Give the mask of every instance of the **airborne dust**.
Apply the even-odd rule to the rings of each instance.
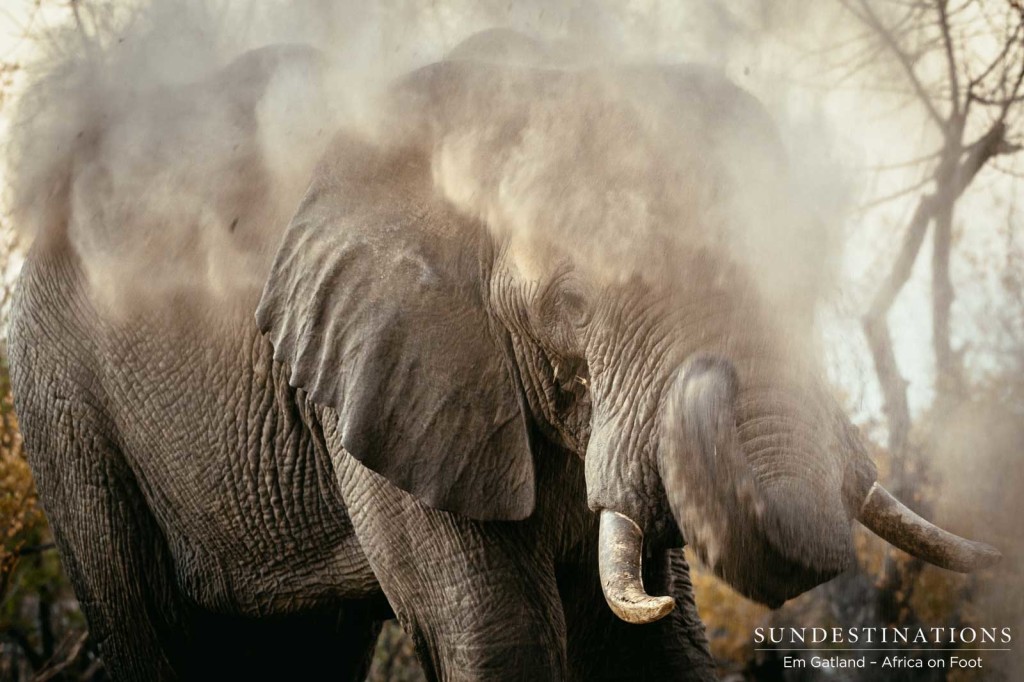
[[[178,286],[222,296],[260,281],[266,254],[255,243],[273,244],[328,138],[340,126],[364,130],[378,125],[380,94],[401,74],[444,57],[474,32],[493,27],[520,30],[535,43],[496,49],[485,36],[452,55],[596,72],[579,90],[548,97],[507,89],[508,98],[490,105],[506,117],[527,116],[524,143],[514,148],[493,147],[494,117],[479,116],[438,142],[434,162],[436,185],[463,210],[482,217],[493,229],[517,235],[529,251],[572,250],[574,258],[619,279],[650,271],[657,254],[637,252],[655,230],[667,234],[684,225],[698,239],[728,239],[737,256],[781,302],[819,289],[834,254],[835,220],[828,218],[819,192],[799,186],[799,162],[781,148],[772,149],[770,121],[756,122],[767,135],[750,137],[744,120],[714,145],[704,143],[701,125],[680,125],[678,105],[664,87],[604,74],[623,64],[695,61],[727,66],[703,44],[676,44],[670,33],[708,11],[655,7],[634,9],[566,3],[457,3],[443,7],[388,2],[368,9],[359,3],[260,3],[259,9],[226,2],[152,2],[137,8],[115,3],[82,6],[82,30],[71,24],[50,39],[46,56],[35,66],[13,130],[11,199],[19,231],[33,235],[59,225],[66,210],[71,241],[86,263],[96,292],[119,304],[118,277],[146,274],[147,287],[160,291]],[[276,43],[309,44],[320,50],[325,63],[275,71],[268,84],[239,72],[233,82],[217,72],[248,49]],[[245,187],[260,184],[270,189],[262,215],[245,220]],[[716,116],[695,97],[682,116]],[[255,103],[256,122],[241,121],[236,110]],[[238,199],[226,207],[210,188]],[[590,164],[573,157],[589,145]],[[46,199],[68,195],[68,206]],[[498,166],[481,175],[481,162]]]
[[[774,306],[820,304],[831,374],[859,416],[876,416],[881,405],[855,321],[897,242],[874,243],[900,224],[859,229],[855,203],[869,189],[856,172],[864,157],[901,144],[910,158],[917,142],[864,119],[871,90],[851,95],[838,84],[809,87],[794,76],[793,44],[841,43],[858,32],[836,7],[808,9],[810,3],[710,2],[456,2],[443,3],[276,2],[240,3],[181,1],[81,4],[81,22],[47,32],[12,124],[8,203],[18,230],[28,239],[46,238],[47,230],[66,229],[98,299],[116,311],[173,290],[217,298],[258,291],[277,240],[333,130],[343,127],[380,135],[379,96],[397,76],[443,58],[486,54],[498,61],[610,73],[624,65],[652,62],[698,62],[720,70],[761,100],[778,131],[777,145],[732,134],[712,149],[672,118],[671,94],[628,77],[602,76],[577,84],[581,92],[529,98],[510,88],[498,114],[525,116],[527,135],[516,149],[492,145],[488,119],[481,118],[439,141],[433,161],[435,184],[455,205],[521,245],[524,262],[565,252],[610,279],[671,276],[671,264],[639,246],[666,229],[664,215],[683,216],[669,232],[692,240],[722,239]],[[1021,414],[1011,405],[1004,416],[976,408],[957,418],[956,435],[934,461],[952,483],[937,507],[938,521],[964,533],[993,526],[1010,567],[1022,554],[1008,520],[1024,485],[1014,460],[1023,436],[1009,424]],[[278,69],[267,82],[217,74],[246,50],[274,43],[308,44],[321,51],[305,68]],[[928,349],[911,308],[908,321],[893,320],[895,333],[911,339],[897,349],[915,385],[929,386],[929,366],[914,363]],[[471,34],[495,27],[514,29],[538,42],[495,51],[485,44],[451,52]],[[1008,603],[981,597],[983,611],[1019,621],[1022,611],[1019,587]],[[620,110],[590,107],[612,88]],[[611,163],[572,163],[579,148]],[[254,102],[255,120],[239,120],[238,109]],[[925,405],[928,389],[911,388],[915,406]],[[850,280],[869,293],[850,294]],[[685,115],[701,112],[697,101]]]

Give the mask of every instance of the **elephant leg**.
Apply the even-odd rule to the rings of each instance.
[[[31,417],[22,421],[39,491],[66,571],[88,621],[91,634],[113,679],[154,681],[178,678],[186,646],[184,625],[188,611],[176,587],[172,560],[162,535],[119,452],[94,431],[65,419],[54,428],[38,428]]]
[[[366,555],[401,625],[411,635],[428,678],[444,680],[553,680],[566,678],[565,627],[553,566],[526,523],[478,523],[453,514],[429,509],[339,449],[333,449],[340,484],[354,527]]]
[[[696,612],[687,564],[681,550],[669,550],[660,561],[647,560],[644,566],[644,583],[652,594],[673,594],[677,607],[662,620],[646,625],[628,624],[616,617],[605,603],[596,569],[596,557],[584,557],[583,562],[561,566],[559,572],[559,585],[565,606],[568,635],[568,652],[573,680],[717,680],[703,625]]]

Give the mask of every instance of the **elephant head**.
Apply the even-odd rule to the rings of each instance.
[[[842,572],[852,561],[852,523],[857,520],[898,546],[945,567],[968,571],[998,558],[994,549],[949,535],[915,516],[882,489],[858,434],[826,392],[805,339],[810,299],[800,292],[815,275],[813,254],[764,278],[758,264],[788,257],[801,246],[747,228],[761,220],[796,219],[783,190],[784,161],[768,119],[754,99],[711,71],[687,67],[627,67],[557,71],[459,61],[428,66],[397,83],[382,103],[382,127],[368,134],[344,133],[328,152],[282,243],[256,316],[296,386],[337,413],[344,446],[356,458],[429,505],[484,521],[528,518],[535,504],[535,439],[551,438],[583,458],[589,507],[600,514],[600,570],[608,604],[624,621],[647,622],[667,614],[674,600],[645,594],[639,575],[644,535],[668,537],[678,531],[708,565],[743,594],[773,606]]]

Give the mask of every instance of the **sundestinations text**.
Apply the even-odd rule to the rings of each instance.
[[[1010,644],[1012,640],[1012,627],[960,627],[901,628],[887,627],[773,627],[767,628],[759,627],[754,630],[754,643],[759,644],[857,644]]]

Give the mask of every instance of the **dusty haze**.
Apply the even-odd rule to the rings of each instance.
[[[587,73],[574,82],[579,91],[522,97],[514,74],[490,112],[468,103],[460,124],[440,137],[432,158],[435,183],[454,204],[518,245],[525,269],[535,260],[572,252],[599,277],[672,276],[671,264],[657,261],[672,250],[639,251],[640,236],[712,242],[753,273],[768,301],[802,309],[841,287],[840,244],[847,236],[846,264],[867,291],[831,317],[828,342],[841,355],[836,374],[861,416],[876,417],[880,402],[870,383],[857,317],[896,245],[892,224],[862,225],[846,212],[859,189],[852,170],[837,162],[838,148],[863,142],[865,158],[893,140],[880,135],[837,143],[837,130],[863,112],[835,112],[785,79],[787,65],[765,36],[736,27],[723,3],[597,3],[567,2],[338,3],[310,0],[292,3],[153,2],[133,9],[123,3],[82,7],[87,42],[73,25],[50,37],[14,117],[9,200],[17,228],[30,239],[66,229],[100,299],[117,309],[171,291],[222,298],[259,290],[275,244],[331,134],[341,126],[366,135],[382,135],[380,94],[398,77],[444,56]],[[934,462],[952,483],[938,505],[938,520],[961,532],[995,527],[1002,537],[993,539],[1009,556],[1014,601],[997,604],[999,617],[1021,617],[1018,538],[1013,538],[1006,501],[1020,495],[1019,460],[1006,453],[1021,444],[1019,433],[1004,425],[1020,414],[1010,410],[991,427],[992,415],[967,412],[956,424],[955,452],[943,450]],[[672,94],[655,82],[622,77],[624,65],[652,62],[699,62],[756,92],[769,113],[750,126],[770,132],[751,141],[739,125],[712,150],[673,116]],[[764,24],[778,34],[838,43],[858,29],[836,22],[836,11],[808,11],[809,3],[781,3]],[[267,80],[221,70],[249,49],[279,43],[313,45],[320,53],[300,68],[271,69]],[[897,348],[901,362],[916,363],[928,350],[922,300],[912,299],[893,328],[911,340]],[[498,46],[465,38],[492,27],[515,29],[530,38]],[[502,117],[525,121],[521,142],[513,146],[491,133]],[[911,366],[912,396],[930,381],[927,364]],[[574,164],[580,149],[608,163]]]
[[[65,227],[98,295],[120,305],[125,297],[177,288],[220,296],[261,283],[269,253],[330,135],[339,127],[379,133],[381,92],[405,72],[447,56],[586,73],[554,96],[518,91],[511,81],[504,101],[467,101],[458,126],[438,139],[433,162],[437,187],[459,207],[515,242],[527,260],[566,250],[604,277],[671,276],[671,264],[655,262],[672,248],[641,252],[637,245],[666,239],[722,245],[753,274],[776,303],[813,297],[827,273],[836,230],[807,198],[767,115],[760,118],[756,101],[738,102],[738,110],[754,109],[751,120],[715,120],[735,102],[687,107],[693,125],[679,120],[678,96],[652,78],[631,81],[616,65],[680,60],[702,47],[672,55],[646,35],[651,26],[635,22],[642,13],[564,3],[467,3],[440,7],[388,2],[369,10],[356,3],[261,3],[259,9],[226,3],[156,2],[133,8],[119,4],[82,7],[84,32],[67,26],[32,72],[31,84],[16,113],[12,148],[11,203],[18,230],[32,236]],[[308,43],[321,51],[322,65],[269,67],[269,80],[252,76],[253,68],[219,72],[248,49],[279,43]],[[493,135],[498,120],[526,116],[522,143],[509,145]],[[519,29],[527,39],[507,41],[508,33],[488,34],[460,46],[468,35],[492,26]],[[117,284],[127,277],[145,283],[129,292]],[[710,132],[720,133],[713,146],[703,138]],[[254,108],[254,121],[239,113]]]

